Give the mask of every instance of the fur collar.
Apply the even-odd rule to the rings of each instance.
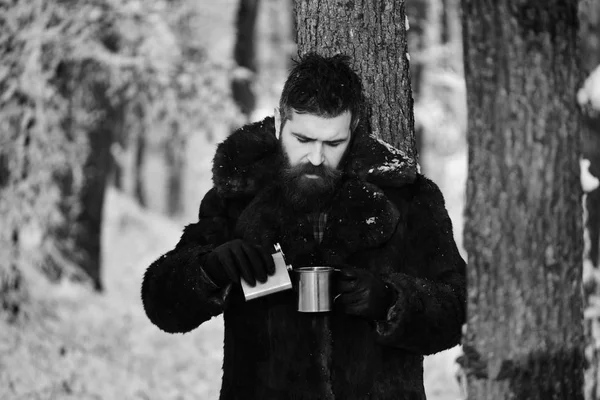
[[[308,265],[312,262],[329,261],[346,256],[362,249],[376,247],[391,238],[397,228],[400,212],[384,194],[384,188],[399,187],[414,181],[416,174],[416,165],[399,151],[367,134],[364,130],[358,130],[347,157],[343,183],[333,202],[335,206],[329,211],[324,241],[319,248],[304,247],[302,252],[309,257],[318,257],[322,260],[303,260],[303,264]],[[276,172],[281,167],[277,150],[278,143],[275,134],[273,117],[245,126],[235,132],[218,146],[213,165],[213,181],[216,189],[224,198],[245,198],[252,199],[239,217],[235,234],[266,246],[279,242],[285,247],[300,242],[310,244],[312,235],[312,226],[287,206],[277,185]]]
[[[280,166],[277,155],[278,142],[275,136],[274,117],[268,117],[261,121],[247,125],[237,130],[218,146],[213,165],[213,182],[218,192],[225,197],[242,197],[255,195],[275,178],[275,173]],[[417,172],[416,163],[399,150],[367,133],[365,127],[359,126],[351,146],[345,168],[345,172],[349,177],[373,184],[381,188],[402,186],[414,181]]]

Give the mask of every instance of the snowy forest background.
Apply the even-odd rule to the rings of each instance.
[[[222,318],[215,318],[187,335],[169,335],[158,330],[144,315],[139,295],[142,276],[148,264],[175,245],[184,225],[196,220],[200,198],[212,186],[210,169],[215,146],[239,125],[271,115],[295,50],[291,0],[60,0],[28,1],[0,1],[0,221],[3,227],[0,237],[0,399],[217,399],[220,385],[222,349]],[[408,34],[416,133],[421,170],[442,188],[453,224],[455,240],[462,251],[464,194],[467,175],[467,115],[459,0],[406,0],[406,12],[410,27]],[[600,8],[597,0],[580,1],[583,75],[577,98],[586,123],[582,179],[588,202],[599,203],[597,191],[600,121]],[[425,385],[429,400],[455,400],[465,396],[458,382],[458,347],[425,359]],[[588,225],[585,272],[587,293],[596,294],[597,228]],[[588,331],[593,330],[600,313],[599,303],[591,295],[586,313]],[[100,247],[90,245],[97,230],[101,229]],[[597,358],[597,345],[593,341],[588,354]],[[107,182],[105,197],[96,189]],[[598,216],[592,205],[587,215]],[[254,37],[250,34],[255,12]]]

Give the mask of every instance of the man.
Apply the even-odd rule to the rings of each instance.
[[[149,266],[144,278],[141,295],[149,319],[166,332],[187,332],[223,312],[225,324],[222,400],[239,399],[424,399],[423,376],[423,356],[459,344],[465,313],[465,264],[456,247],[443,197],[436,185],[414,171],[413,164],[394,149],[368,135],[363,119],[364,106],[361,82],[345,56],[324,57],[308,53],[293,68],[285,84],[276,116],[241,128],[218,146],[213,167],[213,187],[201,202],[198,222],[187,226],[177,246]],[[292,289],[245,302],[240,285],[241,278],[251,284],[267,281],[275,268],[270,254],[275,243],[280,243],[288,263],[295,267],[329,265],[341,270],[336,277],[334,311],[323,313],[299,313]]]

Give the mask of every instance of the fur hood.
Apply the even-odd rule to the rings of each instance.
[[[237,130],[218,146],[213,165],[213,182],[220,195],[227,198],[236,197],[253,196],[275,179],[275,173],[280,166],[277,153],[278,140],[275,135],[274,117],[268,117],[261,121],[247,125]],[[373,184],[381,188],[402,186],[415,180],[417,169],[416,163],[402,152],[369,134],[363,126],[359,125],[354,135],[344,169],[347,177]]]
[[[307,243],[312,233],[312,227],[302,223],[303,217],[283,202],[281,191],[277,185],[276,172],[282,167],[281,158],[277,151],[278,141],[275,135],[274,119],[270,117],[259,122],[245,126],[234,133],[218,146],[213,164],[213,180],[216,190],[222,197],[231,199],[240,198],[251,200],[238,218],[235,235],[268,247],[279,241],[284,246],[301,238]],[[367,134],[365,130],[359,128],[355,133],[344,168],[345,175],[332,203],[336,205],[328,213],[327,236],[332,242],[326,239],[322,246],[340,258],[360,249],[374,248],[388,241],[394,235],[401,213],[385,194],[386,189],[400,187],[413,182],[416,177],[416,165],[403,154],[386,143]],[[307,247],[296,261],[306,264],[322,262],[330,256],[319,253],[320,249]]]

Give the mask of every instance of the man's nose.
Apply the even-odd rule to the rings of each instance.
[[[324,160],[323,147],[322,143],[316,142],[314,142],[311,151],[308,156],[308,160],[312,165],[317,166],[322,164]]]

